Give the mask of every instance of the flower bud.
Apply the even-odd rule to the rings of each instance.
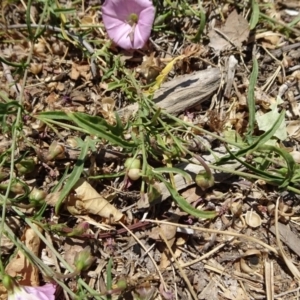
[[[130,169],[127,174],[130,179],[134,181],[135,181],[139,179],[141,174],[140,173],[141,170],[139,169]]]
[[[86,247],[84,250],[76,254],[74,260],[74,264],[77,271],[82,272],[80,271],[85,271],[91,266],[95,259],[95,258],[91,256],[91,254],[90,247]]]
[[[125,162],[125,164],[124,164],[127,170],[127,174],[130,179],[134,181],[138,180],[139,179],[141,174],[140,173],[141,163],[139,159],[133,158],[128,158]]]
[[[61,159],[65,157],[65,150],[64,146],[60,144],[55,141],[49,146],[48,154],[46,158],[46,159],[50,161],[53,160],[57,159]]]
[[[213,186],[214,184],[214,179],[213,175],[209,174],[205,171],[201,171],[203,172],[200,172],[196,175],[195,180],[196,184],[204,191],[209,188]]]
[[[132,169],[140,169],[141,167],[141,163],[139,159],[133,158],[128,158],[125,162],[125,164],[124,164],[127,170]]]
[[[34,188],[29,195],[29,202],[35,206],[39,206],[42,205],[47,195],[47,193],[42,190],[35,188]]]
[[[9,177],[9,171],[2,168],[0,170],[0,181],[4,180]]]
[[[116,284],[117,288],[122,289],[120,290],[125,290],[127,287],[127,283],[125,279],[123,278],[124,279],[119,279]]]
[[[11,192],[17,194],[25,194],[25,190],[24,185],[19,182],[15,182],[11,184],[10,190]],[[2,183],[4,184],[0,184],[0,189],[3,190],[7,190],[8,188],[8,183]]]
[[[3,274],[2,282],[3,286],[8,290],[6,291],[13,291],[15,284],[14,279],[10,276],[6,274],[4,276]]]
[[[89,228],[89,226],[88,222],[82,222],[78,224],[71,232],[66,235],[68,236],[80,236],[86,232]]]
[[[44,55],[46,50],[45,42],[41,39],[39,39],[37,44],[36,42],[34,45],[34,53],[36,54],[40,54]]]
[[[22,175],[27,174],[32,172],[35,167],[36,164],[34,160],[32,159],[24,159],[15,165],[20,175]]]

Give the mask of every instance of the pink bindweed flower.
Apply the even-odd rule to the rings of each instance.
[[[104,24],[109,36],[116,44],[124,49],[138,49],[143,47],[147,41],[150,35],[155,15],[155,9],[151,0],[106,0],[102,7],[102,16]]]
[[[35,287],[31,286],[20,286],[20,285],[16,283],[14,279],[8,275],[4,275],[2,283],[6,288],[8,291],[8,300],[55,300],[55,296],[54,296],[56,288],[57,287],[53,284],[48,283],[43,286],[39,286]]]

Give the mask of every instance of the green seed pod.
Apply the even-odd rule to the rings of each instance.
[[[29,202],[35,206],[39,206],[42,205],[47,195],[47,193],[42,190],[35,188],[31,191],[31,192],[29,196]]]
[[[65,147],[57,142],[55,140],[49,147],[48,154],[46,158],[46,159],[50,161],[53,160],[57,159],[61,159],[65,158]]]
[[[126,279],[119,279],[116,284],[119,289],[125,290],[127,288],[127,284]]]
[[[130,169],[127,174],[130,179],[134,181],[138,180],[140,178],[141,174],[141,170],[139,169]]]
[[[13,182],[10,188],[10,191],[13,193],[21,195],[21,194],[25,194],[25,189],[24,185],[19,182]],[[1,190],[5,190],[5,192],[8,188],[8,183],[2,183],[1,185],[0,183],[0,188]]]
[[[132,169],[140,169],[141,167],[141,163],[139,159],[133,158],[128,158],[125,162],[125,164],[124,164],[127,170]]]
[[[200,172],[196,175],[195,180],[196,184],[204,191],[209,188],[213,186],[214,184],[214,178],[211,174],[211,176],[205,171],[201,171],[203,172]]]
[[[140,171],[141,165],[141,163],[139,159],[133,158],[128,158],[125,162],[125,164],[124,164],[126,168],[128,177],[132,180],[135,181],[139,179],[141,175],[141,169]]]
[[[77,271],[82,272],[80,271],[85,271],[90,268],[90,267],[95,260],[95,258],[91,256],[91,251],[89,247],[86,247],[86,248],[76,254],[74,260],[74,264]]]
[[[36,165],[35,161],[32,159],[24,159],[15,165],[15,166],[17,169],[19,174],[22,175],[27,174],[32,172]]]

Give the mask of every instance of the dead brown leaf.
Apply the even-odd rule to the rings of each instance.
[[[90,80],[91,78],[90,66],[88,65],[81,65],[74,63],[73,62],[71,71],[69,75],[69,76],[72,80],[76,80],[80,77],[82,77],[87,80]]]
[[[210,43],[209,42],[210,47],[214,48],[217,55],[222,51],[227,50],[233,47],[233,46],[240,50],[242,44],[248,37],[250,31],[248,23],[246,19],[240,14],[240,16],[235,10],[230,13],[224,25],[219,29],[215,27],[209,31]]]
[[[109,97],[105,97],[101,99],[102,107],[100,110],[100,111],[109,124],[114,125],[116,122],[114,109],[115,105],[115,101],[113,98]]]
[[[149,55],[151,56],[145,56],[143,57],[143,61],[140,67],[137,68],[137,71],[146,79],[147,83],[150,83],[154,81],[154,80],[159,74],[162,69],[162,67],[160,59],[155,57],[154,56],[155,53],[154,52]]]
[[[82,178],[75,184],[74,189],[76,195],[68,198],[66,202],[66,206],[68,210],[71,214],[77,214],[75,215],[84,214],[93,214],[98,215],[107,219],[111,222],[115,222],[119,221],[123,218],[123,214],[112,205],[95,190],[88,182]]]
[[[27,286],[39,286],[39,270],[37,266],[33,266],[24,255],[22,251],[19,250],[13,258],[8,264],[5,269],[7,274],[13,277],[19,276],[23,279],[18,280],[19,284]],[[39,250],[41,242],[39,238],[36,234],[33,229],[27,228],[24,233],[21,239],[25,244],[31,253],[37,256],[39,255]],[[33,224],[38,231],[42,232],[41,228]]]

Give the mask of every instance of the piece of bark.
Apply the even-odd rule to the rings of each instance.
[[[200,71],[193,74],[179,76],[170,81],[163,83],[159,90],[155,92],[153,99],[157,106],[158,107],[163,109],[168,113],[177,115],[184,111],[193,107],[204,101],[209,99],[219,86],[221,77],[221,71],[217,68],[212,68]],[[128,106],[117,111],[120,117],[127,119],[134,115],[139,109],[138,102]]]
[[[283,242],[293,251],[300,257],[300,251],[299,246],[300,240],[298,236],[294,233],[291,230],[288,225],[283,224],[279,222],[278,224],[279,236],[281,241]],[[276,236],[276,233],[275,226],[271,226],[270,231],[270,232]]]

